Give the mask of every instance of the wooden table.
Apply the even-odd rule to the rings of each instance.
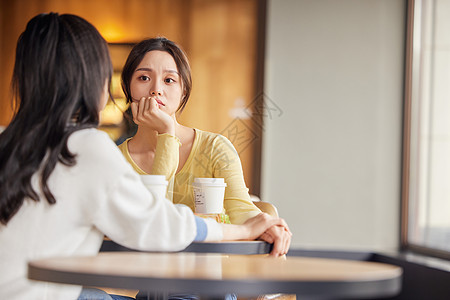
[[[268,254],[273,249],[273,245],[263,241],[251,240],[253,241],[230,241],[208,242],[193,242],[188,247],[180,252],[208,253],[235,254],[249,255]],[[105,237],[101,247],[100,252],[134,251],[139,251],[128,248],[116,243],[108,238]],[[115,294],[121,294],[133,297],[137,295],[142,296],[150,294],[144,291],[132,290],[104,289],[107,292]],[[151,295],[152,299],[158,298],[159,295]],[[145,253],[150,251],[141,251]]]
[[[253,296],[261,294],[286,293],[318,298],[323,297],[334,297],[362,299],[369,297],[383,297],[395,295],[400,291],[402,271],[400,267],[379,263],[319,258],[291,257],[285,259],[246,255],[201,254],[197,253],[154,253],[132,252],[111,252],[92,257],[78,257],[52,258],[29,262],[28,275],[30,279],[60,283],[144,290],[160,295],[166,295],[170,293],[189,293],[208,296],[222,296],[228,293],[235,293],[241,296]]]

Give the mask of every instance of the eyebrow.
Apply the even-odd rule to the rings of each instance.
[[[150,68],[142,67],[143,68],[139,68],[134,71],[146,71],[150,72],[154,71],[154,70]],[[169,69],[165,69],[164,72],[173,73],[179,75],[179,73],[175,70]]]

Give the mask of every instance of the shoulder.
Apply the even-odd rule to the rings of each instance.
[[[74,132],[69,138],[68,143],[68,147],[71,152],[77,156],[76,160],[91,161],[97,165],[101,164],[103,162],[108,164],[113,160],[121,160],[123,156],[116,145],[108,135],[104,132],[94,128],[89,129],[84,129]]]
[[[195,129],[196,133],[198,136],[198,140],[201,145],[208,145],[216,147],[221,146],[225,146],[234,148],[230,140],[226,137],[221,134],[217,133],[210,132],[197,129]]]
[[[94,128],[85,129],[79,130],[73,133],[69,138],[68,143],[69,149],[73,151],[89,149],[89,150],[93,148],[97,149],[97,147],[108,148],[114,145],[114,143],[105,132],[99,130]]]
[[[239,157],[235,148],[229,139],[221,134],[198,130],[196,128],[196,132],[198,135],[198,139],[199,151],[203,153],[209,153],[215,160],[220,159],[227,156],[227,160],[234,160]]]

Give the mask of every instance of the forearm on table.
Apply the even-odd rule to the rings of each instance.
[[[250,235],[249,232],[246,227],[242,225],[228,224],[220,224],[222,225],[223,235],[223,240],[245,240],[250,239]]]
[[[242,225],[226,224],[218,224],[215,220],[206,218],[201,218],[196,215],[197,234],[194,240],[197,241],[209,241],[232,240],[240,240],[249,239],[250,235],[247,227]]]
[[[229,216],[231,224],[242,224],[249,219],[261,213],[261,210],[257,207],[249,200],[243,200],[234,198],[232,199],[224,199],[224,205],[228,216]]]

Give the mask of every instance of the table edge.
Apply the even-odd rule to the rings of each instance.
[[[223,279],[200,279],[160,278],[104,274],[100,275],[80,272],[74,273],[70,271],[54,270],[37,266],[32,262],[28,262],[28,278],[32,280],[74,285],[107,287],[129,289],[136,289],[144,291],[143,286],[148,287],[147,291],[161,293],[190,292],[201,295],[218,296],[230,293],[235,293],[244,296],[255,296],[261,294],[272,294],[276,293],[295,294],[299,296],[313,296],[322,291],[326,283],[327,292],[336,297],[382,297],[393,296],[401,292],[402,280],[402,271],[396,276],[386,279],[382,279],[354,281],[306,281],[302,282],[294,281],[254,280],[226,280],[232,288],[226,286]]]
[[[193,242],[184,249],[178,252],[208,253],[235,254],[249,255],[262,254],[267,254],[272,251],[273,245],[263,241],[233,241],[229,242]],[[156,253],[159,251],[150,251],[130,249],[111,240],[104,240],[100,248],[100,252],[131,251],[132,252],[145,252]]]

